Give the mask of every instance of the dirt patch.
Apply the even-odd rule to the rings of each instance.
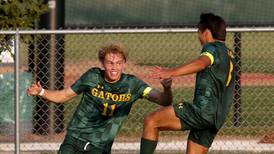
[[[274,144],[274,133],[269,134],[265,135],[264,136],[260,141],[260,143],[263,143]]]

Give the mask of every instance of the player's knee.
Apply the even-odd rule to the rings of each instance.
[[[152,115],[154,114],[151,114],[147,116],[144,118],[144,127],[150,128],[154,128],[157,127],[154,116]]]

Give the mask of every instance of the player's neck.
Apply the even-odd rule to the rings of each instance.
[[[215,42],[218,42],[225,43],[225,41],[219,40],[215,40]]]
[[[121,77],[121,75],[117,80],[111,81],[108,79],[107,79],[106,75],[105,78],[104,78],[106,82],[111,83],[115,83],[119,81]]]

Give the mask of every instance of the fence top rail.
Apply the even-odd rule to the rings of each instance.
[[[79,29],[71,30],[67,29],[61,30],[2,30],[1,29],[0,34],[8,34],[12,35],[17,34],[88,34],[107,33],[162,33],[171,32],[169,33],[176,32],[197,32],[197,28],[150,28],[144,29],[146,28],[141,29],[137,28],[135,29]],[[253,27],[249,28],[227,28],[227,31],[230,32],[269,32],[273,31],[274,33],[274,27]]]

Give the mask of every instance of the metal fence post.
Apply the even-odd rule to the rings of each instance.
[[[20,60],[19,51],[19,41],[20,34],[18,33],[18,29],[16,29],[15,42],[14,47],[15,45],[15,142],[15,153],[18,154],[20,153],[20,101],[19,103],[20,97],[20,93],[19,89],[20,85],[19,86],[20,74],[19,69],[20,63],[19,58]]]

